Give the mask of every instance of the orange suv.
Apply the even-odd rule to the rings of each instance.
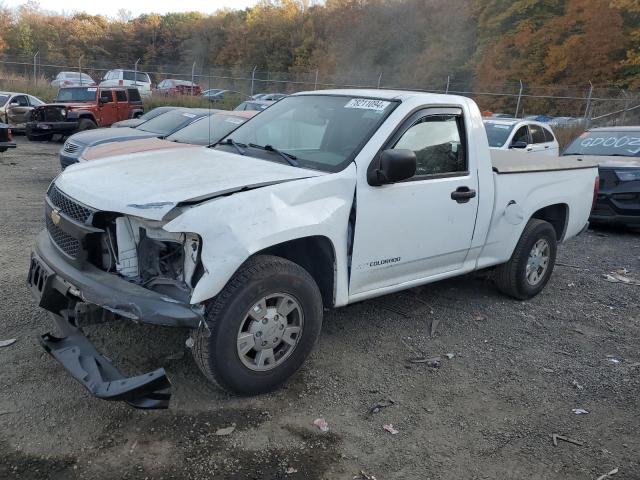
[[[94,86],[78,87],[61,88],[54,103],[42,105],[33,109],[26,127],[26,133],[29,140],[50,140],[56,133],[67,137],[75,132],[109,126],[118,121],[135,118],[143,114],[143,106],[139,91],[135,88],[102,88]]]

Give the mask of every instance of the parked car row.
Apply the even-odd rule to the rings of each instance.
[[[136,126],[94,130],[76,133],[67,139],[60,152],[60,165],[63,170],[72,164],[105,157],[160,149],[211,145],[255,115],[258,111],[244,111],[240,112],[209,109],[177,108],[160,107],[149,112],[149,118]]]
[[[236,95],[251,100],[277,101],[286,96],[286,94],[276,93],[259,93],[250,97],[237,91],[218,89],[210,89],[203,91],[199,85],[189,80],[169,78],[162,80],[154,87],[148,73],[134,70],[120,69],[114,69],[106,72],[100,82],[97,82],[87,74],[82,72],[66,71],[61,72],[51,81],[50,85],[55,88],[83,86],[118,87],[133,87],[138,89],[142,98],[155,94],[166,96],[179,96],[183,95],[202,96],[211,101],[219,101],[228,96]]]

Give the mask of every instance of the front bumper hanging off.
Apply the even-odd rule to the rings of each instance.
[[[137,408],[146,409],[163,409],[168,408],[171,395],[168,389],[171,385],[163,368],[141,375],[130,377],[126,377],[118,371],[108,359],[98,352],[88,339],[84,336],[80,330],[69,323],[68,318],[52,314],[58,327],[63,333],[64,337],[56,337],[49,333],[41,336],[40,342],[44,349],[64,366],[66,370],[92,394],[98,398],[105,400],[122,400]]]
[[[45,230],[39,236],[32,257],[27,282],[38,305],[51,313],[62,336],[57,337],[49,333],[42,336],[40,342],[47,352],[62,364],[74,378],[84,385],[91,394],[105,400],[122,400],[137,408],[150,409],[168,408],[171,395],[169,391],[170,383],[163,368],[137,376],[126,377],[104,356],[99,353],[79,328],[86,320],[93,321],[96,313],[120,316],[137,322],[171,326],[195,328],[200,324],[202,316],[185,304],[139,286],[85,263],[80,268],[65,258],[53,244]]]

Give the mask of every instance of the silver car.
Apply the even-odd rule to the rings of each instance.
[[[51,86],[57,88],[67,87],[84,86],[95,85],[96,83],[88,74],[77,72],[60,72],[56,77],[51,83]]]
[[[31,95],[15,92],[4,92],[0,91],[0,121],[9,125],[13,130],[24,131],[31,111],[35,107],[46,103]]]

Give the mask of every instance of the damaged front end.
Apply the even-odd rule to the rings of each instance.
[[[163,230],[161,222],[114,214],[97,215],[94,223],[104,232],[99,239],[100,244],[93,261],[104,271],[115,272],[128,281],[188,304],[193,286],[202,275],[203,269],[199,258],[201,241],[198,235],[187,233],[173,233]]]
[[[163,369],[126,379],[104,356],[97,352],[82,333],[81,326],[121,317],[137,322],[169,326],[196,328],[203,322],[203,307],[190,304],[191,291],[204,271],[200,260],[201,240],[197,234],[165,232],[162,222],[95,210],[72,199],[52,184],[47,195],[45,212],[47,229],[39,235],[32,257],[28,283],[39,305],[52,313],[62,337],[46,334],[40,339],[43,347],[95,396],[110,400],[123,400],[139,408],[167,408],[170,396],[169,383]]]

